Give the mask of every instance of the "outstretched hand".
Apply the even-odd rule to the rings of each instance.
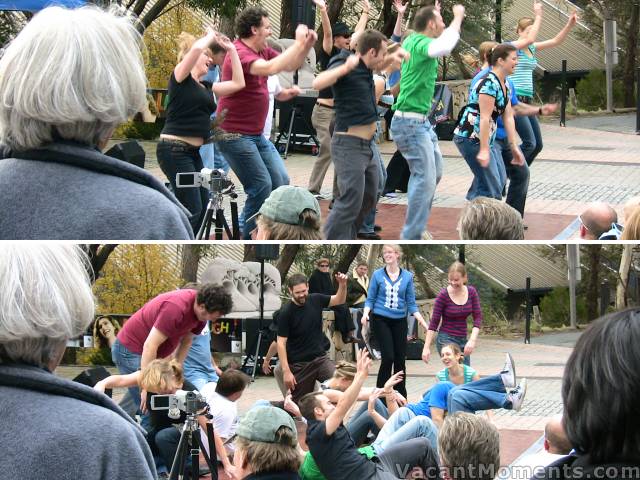
[[[537,0],[534,0],[533,10],[535,15],[538,16],[538,15],[542,15],[543,11],[543,6],[541,2]]]
[[[356,348],[357,352],[356,354],[357,362],[357,373],[361,375],[365,378],[369,375],[369,369],[372,363],[372,361],[367,350],[363,349]]]
[[[404,375],[404,371],[399,371],[390,377],[385,383],[383,388],[388,391],[390,390],[396,385],[402,381]]]
[[[403,16],[406,11],[408,6],[408,2],[403,4],[402,0],[394,0],[393,6],[397,12],[399,16]]]
[[[336,281],[338,282],[338,285],[346,285],[348,280],[348,278],[346,274],[338,272],[338,273],[335,274]]]
[[[325,0],[312,0],[312,4],[313,3],[321,10],[326,10],[327,6]]]

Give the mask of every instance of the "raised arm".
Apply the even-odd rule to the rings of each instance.
[[[319,74],[313,81],[312,86],[315,90],[321,90],[333,86],[338,80],[352,71],[359,64],[360,58],[356,55],[350,55],[343,64],[327,70]]]
[[[362,386],[368,375],[369,369],[372,362],[368,355],[368,351],[356,349],[357,365],[357,371],[352,383],[347,389],[333,411],[329,415],[326,420],[325,425],[327,435],[332,435],[338,428],[342,422],[346,414],[355,402]]]
[[[533,8],[535,15],[534,22],[530,28],[528,35],[524,38],[516,40],[512,42],[513,46],[518,50],[523,49],[534,43],[536,39],[541,25],[543,14],[543,9],[542,5],[538,0],[534,0],[534,4]]]
[[[445,29],[441,35],[430,43],[428,49],[428,55],[433,58],[435,58],[449,55],[456,46],[460,36],[461,25],[465,15],[465,8],[461,5],[454,5],[453,10],[454,18],[449,27]]]
[[[408,2],[403,4],[402,0],[394,0],[393,5],[397,12],[397,16],[393,32],[393,37],[399,38],[401,39],[403,33],[403,29],[404,15],[408,6]]]
[[[268,76],[276,74],[282,71],[295,71],[302,65],[308,52],[313,46],[317,39],[317,35],[313,30],[309,30],[306,25],[301,24],[297,26],[295,42],[281,54],[270,60],[259,59],[253,62],[250,67],[250,74],[260,76]]]
[[[578,16],[576,11],[573,11],[563,29],[552,39],[540,42],[535,42],[534,45],[537,50],[542,50],[555,47],[561,44],[566,38],[569,33],[573,28],[576,24],[578,20]]]
[[[327,10],[327,8],[325,0],[311,0],[318,8],[320,10],[322,27],[323,31],[322,47],[326,54],[329,55],[333,48],[333,38],[331,25]]]
[[[245,81],[241,63],[235,46],[227,37],[219,36],[217,41],[226,51],[230,58],[232,70],[232,79],[227,81],[217,82],[212,85],[212,90],[217,97],[226,96],[231,95],[245,88]]]
[[[370,9],[370,5],[368,0],[363,0],[363,9],[360,17],[351,38],[350,47],[351,45],[352,50],[357,43],[357,40],[361,34],[365,31],[367,26]]]
[[[330,307],[338,305],[343,305],[346,301],[347,288],[347,284],[348,278],[346,274],[341,273],[337,273],[335,276],[338,283],[338,288],[335,295],[331,296],[329,304]]]
[[[206,34],[199,39],[195,41],[191,48],[184,56],[182,60],[178,63],[174,69],[174,75],[178,83],[180,83],[186,79],[195,65],[203,51],[210,46],[217,36],[216,32],[212,29],[208,27]]]
[[[141,374],[140,370],[137,371],[129,374],[121,375],[111,375],[102,380],[98,381],[93,388],[98,391],[104,393],[106,389],[122,388],[138,386]]]

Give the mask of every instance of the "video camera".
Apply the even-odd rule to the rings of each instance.
[[[188,415],[195,414],[208,407],[206,400],[198,391],[193,391],[177,390],[175,394],[163,395],[152,395],[151,400],[151,410],[168,410],[168,416],[173,419],[179,419],[182,411]]]
[[[176,184],[177,188],[187,188],[204,187],[213,192],[218,192],[223,193],[232,192],[235,187],[230,178],[226,175],[222,169],[214,169],[204,168],[199,172],[188,172],[178,173],[176,177]]]

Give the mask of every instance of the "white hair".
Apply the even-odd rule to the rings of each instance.
[[[81,334],[92,321],[95,306],[90,282],[86,256],[78,246],[48,243],[7,243],[0,246],[0,276],[2,283],[0,290],[0,361],[22,362],[46,367],[68,340]]]
[[[46,8],[34,16],[7,48],[0,61],[0,141],[15,150],[38,148],[59,138],[95,145],[109,137],[115,127],[143,108],[146,103],[146,79],[141,49],[141,35],[133,28],[132,17],[123,16],[91,6],[72,10],[59,7]]]

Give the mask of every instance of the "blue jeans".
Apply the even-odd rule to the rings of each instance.
[[[372,446],[378,456],[382,454],[388,447],[413,438],[423,437],[427,439],[436,453],[437,451],[437,439],[438,429],[430,418],[426,416],[417,416],[409,409],[405,407],[401,407],[395,412],[390,417],[381,430]]]
[[[379,173],[378,192],[377,200],[379,200],[385,185],[387,177],[387,173],[378,146],[373,139],[371,148],[372,148],[374,159],[380,167],[378,173]],[[374,233],[377,202],[376,200],[376,207],[373,208],[365,218],[361,227],[358,233]]]
[[[511,206],[524,216],[524,212],[529,183],[530,174],[528,165],[526,163],[520,167],[511,163],[513,159],[513,154],[507,139],[496,139],[494,145],[498,158],[501,158],[506,170],[507,176],[509,179],[509,185],[506,199],[506,203]]]
[[[212,169],[222,169],[227,175],[231,167],[229,165],[220,151],[219,147],[216,146],[216,143],[208,143],[200,146],[200,154],[204,167]]]
[[[458,345],[463,353],[467,341],[467,337],[462,337],[454,336],[444,332],[439,332],[436,338],[436,346],[438,355],[440,356],[440,353],[443,346],[449,343],[453,343]],[[470,356],[464,355],[464,363],[470,367]]]
[[[366,401],[361,403],[361,404],[351,417],[345,427],[353,439],[355,444],[358,445],[362,444],[365,440],[370,430],[375,435],[377,436],[380,430],[371,416],[368,412],[368,402]],[[389,416],[387,408],[381,400],[377,399],[375,403],[375,411],[385,418]]]
[[[450,391],[448,397],[448,410],[449,414],[454,413],[459,411],[471,413],[482,410],[487,410],[499,408],[511,409],[512,407],[510,400],[508,400],[506,390],[500,374],[487,377],[462,385],[457,386]]]
[[[482,167],[477,160],[477,155],[480,148],[479,140],[458,136],[454,136],[454,142],[470,168],[474,176],[473,182],[467,194],[466,199],[470,201],[480,196],[502,200],[502,193],[506,180],[506,174],[502,160],[497,157],[496,151],[492,148],[490,150],[490,161],[488,167]]]
[[[289,180],[283,161],[273,144],[261,135],[239,135],[239,138],[232,138],[218,142],[219,148],[242,184],[247,196],[243,211],[240,216],[243,224],[243,239],[250,240],[250,232],[256,228],[255,219],[247,220],[258,212],[262,205],[273,189],[288,184]]]
[[[516,130],[522,141],[522,143],[520,147],[528,165],[530,166],[541,151],[543,147],[543,144],[540,127],[538,120],[536,116],[515,116],[515,122]]]
[[[408,203],[404,227],[401,234],[401,238],[407,240],[420,240],[427,225],[437,185],[442,177],[443,171],[442,157],[438,143],[437,135],[427,119],[407,118],[396,113],[393,118],[390,129],[398,148],[406,160],[411,173],[408,185]]]

